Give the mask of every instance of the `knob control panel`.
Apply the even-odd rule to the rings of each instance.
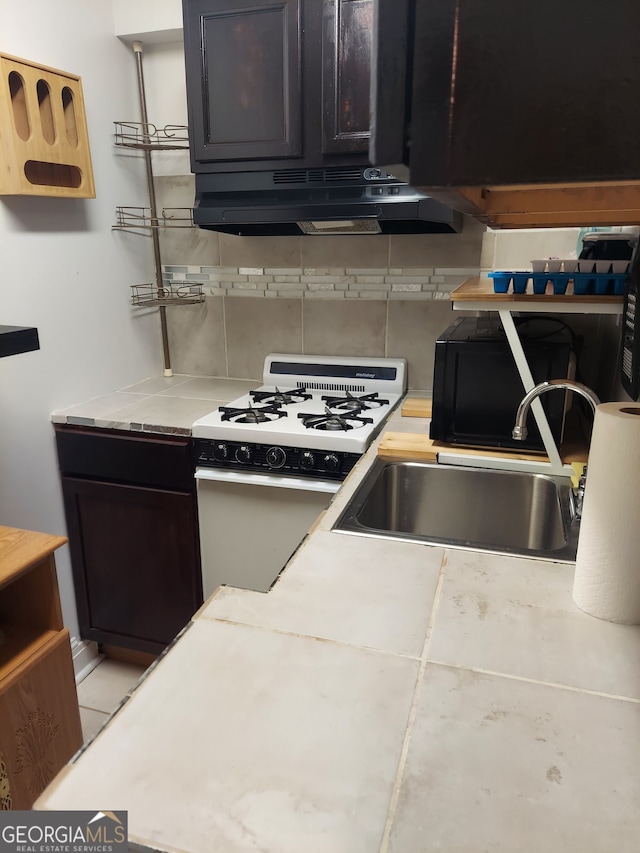
[[[214,445],[213,452],[214,458],[218,461],[226,461],[229,457],[229,449],[226,443],[222,442],[216,442]]]
[[[240,468],[266,473],[277,471],[285,475],[342,480],[349,472],[360,458],[359,454],[266,444],[228,440],[218,440],[194,438],[195,464],[199,466],[232,470]]]
[[[316,466],[316,459],[314,454],[310,451],[303,451],[300,455],[299,464],[301,469],[305,471],[309,471],[313,470]]]
[[[268,465],[272,468],[282,468],[286,462],[287,458],[285,451],[280,446],[273,446],[268,449],[266,453],[266,460]]]
[[[244,464],[250,464],[252,460],[253,456],[253,452],[251,447],[247,445],[240,445],[235,452],[235,457],[238,462]]]
[[[334,453],[324,455],[323,464],[326,470],[331,472],[335,472],[339,471],[341,463],[338,455]]]

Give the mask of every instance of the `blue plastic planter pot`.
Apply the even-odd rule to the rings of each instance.
[[[560,295],[565,294],[570,276],[567,274],[553,274],[549,276],[552,281],[553,287],[553,291],[554,295]]]
[[[531,274],[526,272],[522,272],[518,273],[513,273],[513,287],[514,293],[519,294],[524,294],[526,291],[529,279],[531,278]]]
[[[615,274],[613,277],[613,291],[614,295],[620,296],[624,295],[625,289],[625,283],[627,276],[626,272],[621,274]]]
[[[535,274],[535,272],[532,276],[533,282],[533,290],[534,294],[540,295],[545,293],[547,284],[549,277],[547,273]]]
[[[493,280],[493,288],[496,293],[507,293],[513,276],[513,272],[501,271],[498,272],[492,272],[488,274]]]
[[[580,296],[581,295],[585,295],[589,293],[589,283],[593,276],[592,274],[586,273],[576,273],[573,275],[574,283],[574,295]]]

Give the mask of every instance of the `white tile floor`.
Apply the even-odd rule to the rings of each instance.
[[[91,738],[106,721],[109,716],[146,670],[145,667],[108,659],[104,659],[77,687],[84,742]]]

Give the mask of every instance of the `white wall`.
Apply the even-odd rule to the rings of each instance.
[[[179,41],[159,44],[144,44],[143,59],[145,83],[149,121],[160,127],[172,124],[187,125],[187,110],[184,49],[183,40]],[[154,156],[154,174],[158,176],[177,175],[187,175],[191,174],[189,151],[178,151],[156,152]]]
[[[138,155],[117,153],[112,144],[113,120],[139,120],[135,68],[130,49],[115,37],[111,3],[82,0],[0,0],[1,51],[82,76],[96,188],[96,200],[76,200],[0,196],[0,324],[38,326],[41,351],[0,359],[0,524],[60,534],[66,534],[50,412],[137,381],[161,370],[162,361],[157,312],[136,313],[130,306],[130,285],[153,280],[150,238],[110,231],[116,205],[145,205],[144,167]],[[56,553],[65,622],[75,636],[78,631],[67,547]]]
[[[149,122],[161,128],[169,124],[187,125],[187,112],[181,0],[113,0],[115,34],[129,45],[135,40],[143,42],[143,61]],[[177,152],[154,152],[154,174],[159,175],[190,175],[189,151]]]
[[[138,40],[157,43],[175,40],[181,40],[182,24],[182,5],[181,0],[112,0],[114,13],[114,21],[115,33],[121,38],[128,41]]]

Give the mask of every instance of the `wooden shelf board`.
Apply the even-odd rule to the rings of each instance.
[[[494,458],[524,461],[549,462],[548,457],[543,451],[519,451],[514,449],[490,447],[467,447],[435,440],[423,433],[407,433],[388,430],[382,435],[377,454],[388,458],[409,458],[426,461],[435,461],[439,452],[462,455],[485,456],[489,459]],[[588,439],[585,434],[582,421],[576,409],[573,407],[566,413],[564,437],[560,453],[563,464],[586,463],[588,456]],[[402,414],[407,417],[430,418],[432,401],[426,399],[408,398],[402,406]]]
[[[0,643],[0,683],[8,675],[14,671],[31,656],[58,636],[59,631],[31,626],[18,625],[2,622],[0,628],[4,636]]]
[[[473,302],[502,303],[508,305],[515,310],[519,310],[521,305],[531,305],[536,306],[542,311],[553,311],[553,307],[562,304],[574,305],[577,313],[583,310],[585,305],[594,308],[612,306],[622,308],[624,296],[573,295],[573,285],[569,285],[565,294],[554,294],[550,293],[540,294],[527,293],[523,294],[507,293],[496,293],[493,289],[492,280],[476,277],[467,280],[449,295],[453,302]]]
[[[442,202],[478,219],[492,228],[507,228],[625,225],[636,225],[640,223],[640,182],[631,180],[591,183],[579,182],[565,185],[551,184],[490,185],[478,186],[445,187],[419,186],[420,190]]]
[[[378,455],[385,458],[408,459],[427,461],[436,461],[439,452],[464,456],[486,457],[488,461],[492,459],[508,459],[522,461],[548,462],[548,458],[544,452],[537,453],[531,452],[525,453],[496,448],[464,447],[434,440],[423,434],[387,431],[383,436],[378,447]],[[563,464],[570,464],[574,462],[586,462],[588,453],[585,445],[578,442],[565,442],[560,453]]]
[[[8,583],[50,555],[56,549],[68,542],[64,537],[3,526],[0,526],[0,588]]]
[[[622,313],[624,300],[623,296],[574,295],[572,289],[568,288],[566,293],[557,295],[551,293],[535,294],[494,293],[492,281],[482,278],[470,278],[450,294],[453,310],[474,311],[496,311],[505,310],[523,313],[549,313],[566,314],[577,313],[584,314],[617,315]]]

